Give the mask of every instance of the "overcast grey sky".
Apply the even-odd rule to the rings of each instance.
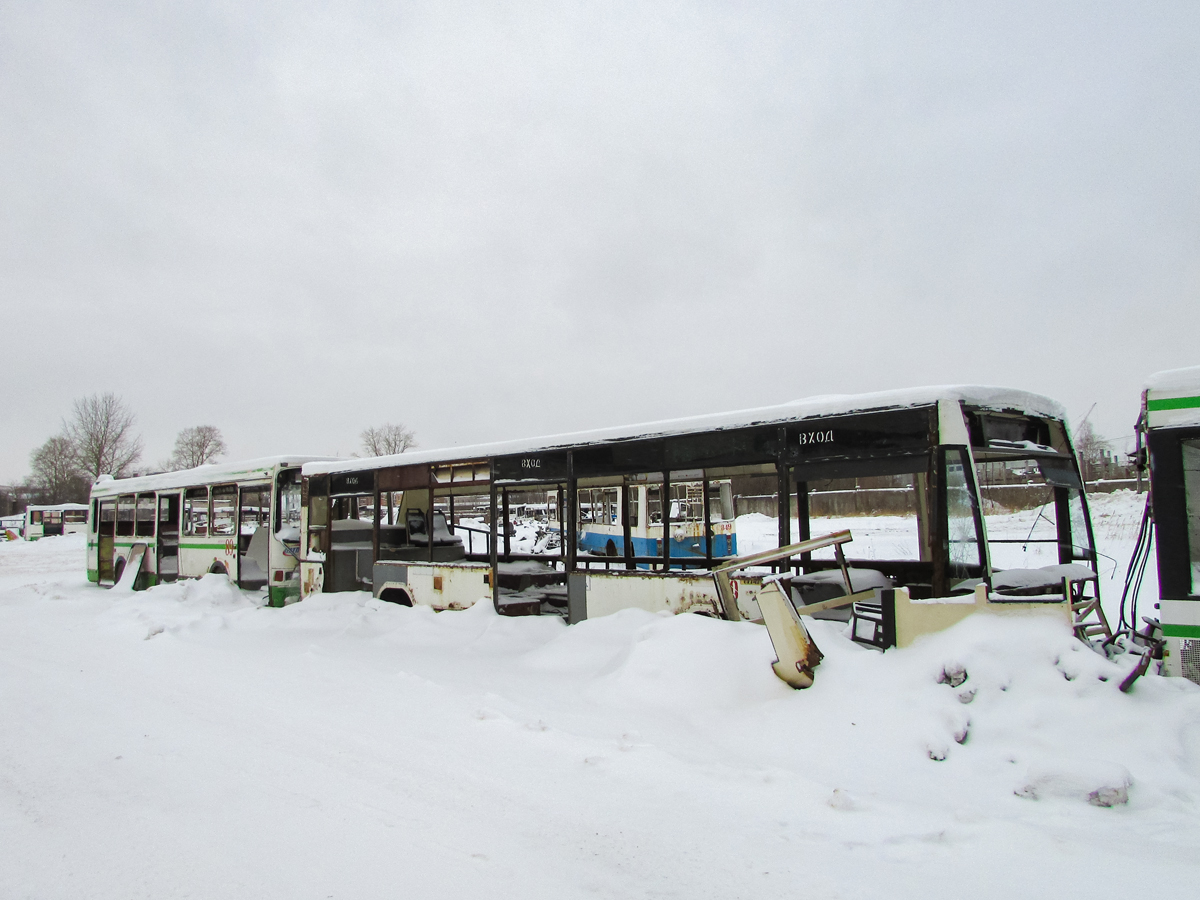
[[[997,383],[1050,394],[1112,438],[1131,434],[1142,380],[1154,370],[1200,363],[1200,2],[1168,3],[532,3],[71,3],[18,1],[0,6],[0,316],[3,325],[0,482],[24,476],[30,451],[56,431],[75,397],[114,390],[136,411],[150,462],[166,457],[181,427],[217,424],[236,458],[290,452],[350,453],[365,425],[404,421],[427,448],[770,404],[810,395],[951,382]]]

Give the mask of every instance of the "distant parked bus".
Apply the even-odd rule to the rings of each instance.
[[[579,549],[586,553],[608,556],[625,556],[625,519],[628,518],[631,555],[645,557],[663,557],[663,508],[661,484],[629,484],[627,509],[621,508],[619,487],[579,488]],[[729,480],[708,482],[698,480],[670,484],[669,530],[670,557],[722,558],[737,555],[731,484]],[[711,533],[711,554],[708,548]]]
[[[92,487],[87,557],[88,579],[104,586],[120,581],[126,566],[136,561],[140,568],[135,585],[139,587],[212,573],[223,573],[245,590],[268,590],[270,605],[280,606],[299,597],[298,558],[301,497],[300,464],[328,458],[304,456],[285,456],[199,467],[183,471],[117,480],[104,476]]]
[[[56,505],[31,505],[26,508],[24,534],[25,540],[36,541],[40,538],[75,533],[85,533],[87,529],[88,504],[65,503]]]
[[[24,513],[13,515],[0,517],[0,540],[9,540],[22,539],[25,525],[25,518]]]

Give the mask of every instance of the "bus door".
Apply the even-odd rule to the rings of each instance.
[[[158,581],[175,581],[179,573],[179,544],[181,497],[180,493],[158,494],[158,504],[157,553]]]
[[[268,584],[270,530],[271,484],[243,485],[239,493],[238,552],[238,585],[245,589],[256,590]]]
[[[43,536],[60,536],[64,533],[63,524],[63,511],[59,510],[46,510],[43,515]]]
[[[98,531],[98,583],[103,584],[114,584],[114,572],[113,568],[116,516],[116,504],[115,499],[100,501],[99,508]]]

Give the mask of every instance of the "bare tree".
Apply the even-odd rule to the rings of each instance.
[[[172,455],[167,465],[169,469],[183,469],[192,468],[211,462],[228,452],[220,430],[211,424],[186,428],[179,432]]]
[[[1084,480],[1091,481],[1103,474],[1105,461],[1105,451],[1109,449],[1109,443],[1096,432],[1086,417],[1076,431],[1074,438],[1074,446],[1079,458]]]
[[[110,392],[74,400],[72,420],[64,422],[64,435],[74,447],[78,468],[93,481],[101,474],[109,474],[119,478],[126,476],[141,456],[143,446],[141,438],[132,433],[136,417],[120,398]]]
[[[88,495],[88,478],[78,467],[76,449],[65,435],[55,435],[31,453],[31,475],[29,479],[30,486],[37,490],[45,503],[56,504],[67,502],[85,502]]]
[[[406,428],[401,424],[397,425],[388,423],[378,428],[370,427],[363,431],[360,436],[363,448],[367,456],[385,456],[404,452],[408,449],[416,447],[415,435],[413,431]]]

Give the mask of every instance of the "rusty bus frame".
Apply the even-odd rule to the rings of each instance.
[[[654,610],[695,611],[732,619],[735,609],[719,597],[711,572],[726,560],[708,553],[703,557],[674,557],[666,540],[661,556],[635,556],[628,540],[621,556],[594,556],[578,551],[578,492],[586,487],[616,487],[625,510],[630,485],[652,479],[668,497],[672,482],[701,482],[707,498],[715,481],[753,475],[774,484],[779,548],[811,539],[808,484],[829,479],[908,474],[917,511],[918,558],[866,561],[916,598],[944,596],[990,582],[993,575],[976,465],[1030,459],[1041,467],[1056,532],[1042,540],[1055,547],[1057,563],[1097,564],[1086,499],[1061,406],[1039,395],[993,388],[946,387],[801,401],[777,407],[555,437],[304,466],[301,557],[302,591],[369,589],[378,597],[442,609],[463,607],[488,594],[499,612],[536,613],[544,607],[516,596],[524,582],[555,582],[545,590],[564,591],[569,623],[631,606]],[[563,535],[556,554],[520,554],[511,543],[510,498],[533,491],[558,494]],[[468,497],[485,520],[486,552],[468,552],[455,544],[455,499]],[[735,606],[741,618],[759,619],[753,600],[763,575],[744,571],[732,580],[741,586]],[[844,565],[844,560],[816,559],[810,550],[770,568],[804,574]],[[546,564],[544,573],[513,575],[513,569],[534,561]],[[426,529],[418,545],[405,536],[407,524]],[[447,521],[439,539],[438,510]]]

